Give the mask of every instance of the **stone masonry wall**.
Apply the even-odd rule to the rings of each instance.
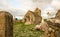
[[[0,37],[13,37],[13,16],[9,13],[5,11],[0,11]]]

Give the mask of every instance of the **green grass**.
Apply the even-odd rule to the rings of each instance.
[[[44,32],[40,30],[41,31],[34,30],[34,27],[37,26],[33,24],[29,25],[25,25],[24,23],[17,22],[15,23],[13,29],[14,27],[13,33],[14,31],[14,37],[38,37],[42,36]]]

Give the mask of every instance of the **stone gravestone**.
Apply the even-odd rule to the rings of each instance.
[[[13,37],[13,16],[8,12],[4,11],[0,11],[0,37]]]

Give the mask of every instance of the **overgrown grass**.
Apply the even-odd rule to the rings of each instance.
[[[40,37],[44,32],[40,30],[41,31],[34,30],[35,25],[34,24],[28,25],[23,24],[25,23],[16,22],[14,25],[14,31],[13,29],[14,35],[14,37]]]

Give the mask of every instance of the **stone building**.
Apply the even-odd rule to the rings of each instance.
[[[56,37],[60,37],[60,24],[58,23],[53,23],[49,21],[47,21],[49,27],[53,29],[54,31],[54,36]]]
[[[13,16],[8,12],[4,11],[0,11],[0,37],[13,37]]]
[[[56,18],[60,19],[60,10],[58,10],[58,12],[56,14],[55,18]]]
[[[58,10],[58,12],[56,14],[55,18],[49,18],[49,20],[43,20],[42,18],[42,22],[38,25],[36,25],[35,29],[38,30],[36,29],[43,30],[45,32],[43,37],[60,37],[60,10]]]
[[[60,37],[60,24],[58,23],[51,22],[50,20],[48,21],[41,20],[43,21],[38,25],[36,25],[35,30],[39,30],[37,29],[42,30],[44,31],[44,33],[43,37]]]
[[[34,12],[33,12],[29,10],[28,11],[25,15],[22,21],[26,24],[39,24],[40,23],[42,19],[41,14],[41,10],[37,8],[36,8]]]
[[[34,11],[37,15],[41,16],[41,10],[38,8],[37,7]]]

